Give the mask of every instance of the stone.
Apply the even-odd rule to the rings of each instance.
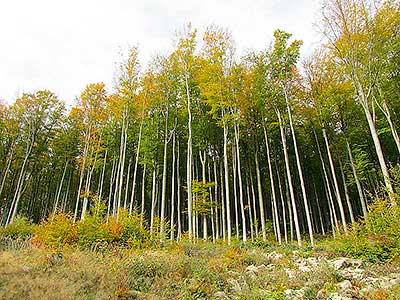
[[[319,264],[320,261],[321,260],[313,257],[308,257],[310,258],[306,258],[305,261],[310,265],[315,266]]]
[[[229,276],[236,277],[240,275],[241,274],[235,271],[229,270],[227,273]]]
[[[273,264],[268,265],[268,267],[263,264],[259,265],[257,268],[259,273],[265,272],[270,270],[269,267],[271,265],[274,267],[275,267]]]
[[[349,280],[345,280],[337,284],[337,287],[339,291],[344,292],[352,288],[352,284]]]
[[[306,273],[311,271],[311,268],[305,265],[300,265],[299,268],[300,271]]]
[[[273,261],[276,261],[282,258],[284,255],[275,251],[273,251],[269,253],[265,256],[269,259]]]
[[[360,280],[365,277],[364,276],[365,270],[361,269],[345,269],[340,271],[340,275],[345,279],[350,280]]]
[[[395,278],[391,279],[390,278],[389,283],[393,286],[400,286],[400,277]]]
[[[360,268],[364,267],[365,263],[364,261],[355,259],[350,259],[346,262],[353,268]]]
[[[271,271],[275,269],[276,268],[275,264],[268,264],[266,267],[266,271]]]
[[[247,266],[245,270],[247,271],[245,272],[252,272],[257,273],[258,271],[258,267],[257,267],[254,265],[250,265],[248,266]]]
[[[286,268],[284,268],[285,273],[287,274],[290,279],[292,279],[296,277],[296,272],[290,269]]]
[[[342,258],[337,259],[330,262],[332,266],[335,270],[340,270],[345,268],[349,266],[349,258],[342,257]]]
[[[213,298],[218,299],[229,299],[226,294],[226,293],[222,291],[218,291],[213,294]]]
[[[328,299],[335,300],[352,300],[352,298],[350,297],[342,296],[337,293],[331,293],[328,298]]]
[[[317,293],[317,294],[316,298],[319,299],[326,299],[326,292],[323,290],[319,290]]]
[[[233,292],[238,293],[239,293],[243,290],[242,289],[238,281],[239,280],[234,279],[230,278],[232,279],[228,279],[227,281],[230,286],[230,288]]]

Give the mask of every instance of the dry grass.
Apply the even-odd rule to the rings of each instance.
[[[315,299],[318,290],[335,291],[335,286],[342,278],[325,263],[318,264],[311,272],[300,272],[291,253],[282,249],[276,249],[282,256],[276,259],[269,257],[268,252],[260,248],[250,249],[205,243],[193,244],[175,244],[161,249],[131,250],[116,248],[101,252],[84,251],[70,248],[58,253],[36,248],[0,252],[0,299],[28,299],[32,300],[61,299],[185,299],[212,299],[217,291],[224,292],[229,299],[285,299],[284,291],[288,289],[297,290],[304,287],[304,299]],[[373,267],[374,273],[380,273],[394,266]],[[263,266],[257,274],[249,272],[248,266]],[[375,299],[383,299],[384,293],[378,292]],[[240,291],[235,290],[232,282],[240,285]],[[306,256],[311,253],[301,252],[300,255]]]

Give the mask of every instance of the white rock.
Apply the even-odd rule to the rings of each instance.
[[[340,270],[346,268],[348,265],[349,267],[349,258],[342,257],[342,258],[337,259],[330,262],[334,269],[336,270]]]
[[[389,281],[392,286],[400,286],[400,277],[396,277],[398,278],[389,279],[391,280]]]
[[[345,280],[337,284],[338,290],[341,291],[346,291],[352,288],[352,285],[350,281],[349,280]]]
[[[246,267],[246,271],[248,272],[248,271],[252,272],[256,272],[254,273],[258,272],[258,268],[254,265],[250,265]]]
[[[226,294],[226,293],[222,291],[218,291],[213,294],[213,298],[218,299],[229,299]]]
[[[318,265],[318,264],[320,261],[321,260],[313,257],[309,257],[311,258],[306,258],[305,261],[310,265],[314,266]]]
[[[340,271],[340,275],[346,279],[351,280],[353,279],[360,280],[364,277],[365,270],[361,269],[345,269]]]
[[[347,261],[349,262],[348,263],[351,267],[356,268],[361,268],[365,265],[364,261],[355,259],[351,259]]]
[[[330,294],[328,299],[335,300],[352,300],[352,298],[339,295],[338,293],[332,293]]]
[[[275,251],[269,253],[265,256],[269,259],[273,261],[276,261],[282,258],[284,255]]]
[[[286,268],[284,268],[284,270],[290,279],[292,279],[296,277],[296,272],[290,269]]]
[[[305,265],[300,265],[299,268],[300,271],[305,273],[310,272],[311,272],[311,268]]]
[[[242,289],[238,281],[239,280],[232,279],[228,279],[227,281],[230,286],[231,290],[236,293],[240,293],[242,290]]]

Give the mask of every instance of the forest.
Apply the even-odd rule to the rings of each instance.
[[[400,10],[398,1],[329,0],[324,2],[318,24],[321,42],[309,57],[300,59],[301,40],[282,30],[274,30],[274,40],[265,42],[265,50],[249,51],[241,57],[235,52],[236,44],[229,30],[215,25],[208,26],[202,34],[187,23],[174,40],[175,48],[167,54],[157,55],[143,68],[138,58],[138,48],[133,47],[118,67],[115,87],[107,87],[102,83],[89,83],[69,109],[52,91],[42,90],[22,94],[11,104],[0,103],[0,218],[3,228],[24,217],[38,223],[64,217],[76,224],[100,212],[106,223],[132,218],[161,243],[171,240],[206,240],[225,243],[274,240],[279,244],[295,243],[300,247],[304,244],[314,246],[316,236],[347,234],[355,222],[367,217],[370,205],[377,196],[387,198],[391,206],[397,206],[400,180],[400,138],[398,132],[400,124]]]

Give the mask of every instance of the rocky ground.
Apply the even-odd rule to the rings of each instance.
[[[231,247],[206,244],[200,245],[174,245],[164,249],[130,250],[115,249],[100,253],[73,249],[54,250],[32,249],[0,252],[0,299],[29,299],[33,300],[60,299],[228,299],[332,299],[339,300],[362,299],[400,299],[400,267],[396,262],[374,264],[348,257],[337,257],[331,253],[299,250]]]
[[[298,251],[293,251],[292,255],[286,256],[283,254],[274,251],[265,255],[273,262],[266,265],[263,264],[258,266],[252,265],[246,267],[244,274],[232,272],[233,277],[227,280],[230,287],[230,291],[239,295],[245,289],[249,289],[246,278],[256,278],[261,275],[267,273],[271,275],[275,274],[278,276],[278,266],[282,267],[288,278],[294,280],[301,278],[308,274],[312,276],[322,276],[321,271],[325,270],[338,279],[334,284],[326,284],[316,292],[313,288],[314,281],[305,281],[303,286],[299,288],[286,289],[283,292],[284,299],[292,300],[313,299],[349,300],[354,299],[400,299],[400,271],[398,267],[384,268],[378,265],[368,265],[365,261],[346,257],[338,257],[329,259],[323,256],[309,257],[300,257]],[[221,299],[229,299],[229,296],[223,292],[216,292],[213,297]],[[268,291],[264,291],[265,295],[265,299],[269,299],[272,293]]]

